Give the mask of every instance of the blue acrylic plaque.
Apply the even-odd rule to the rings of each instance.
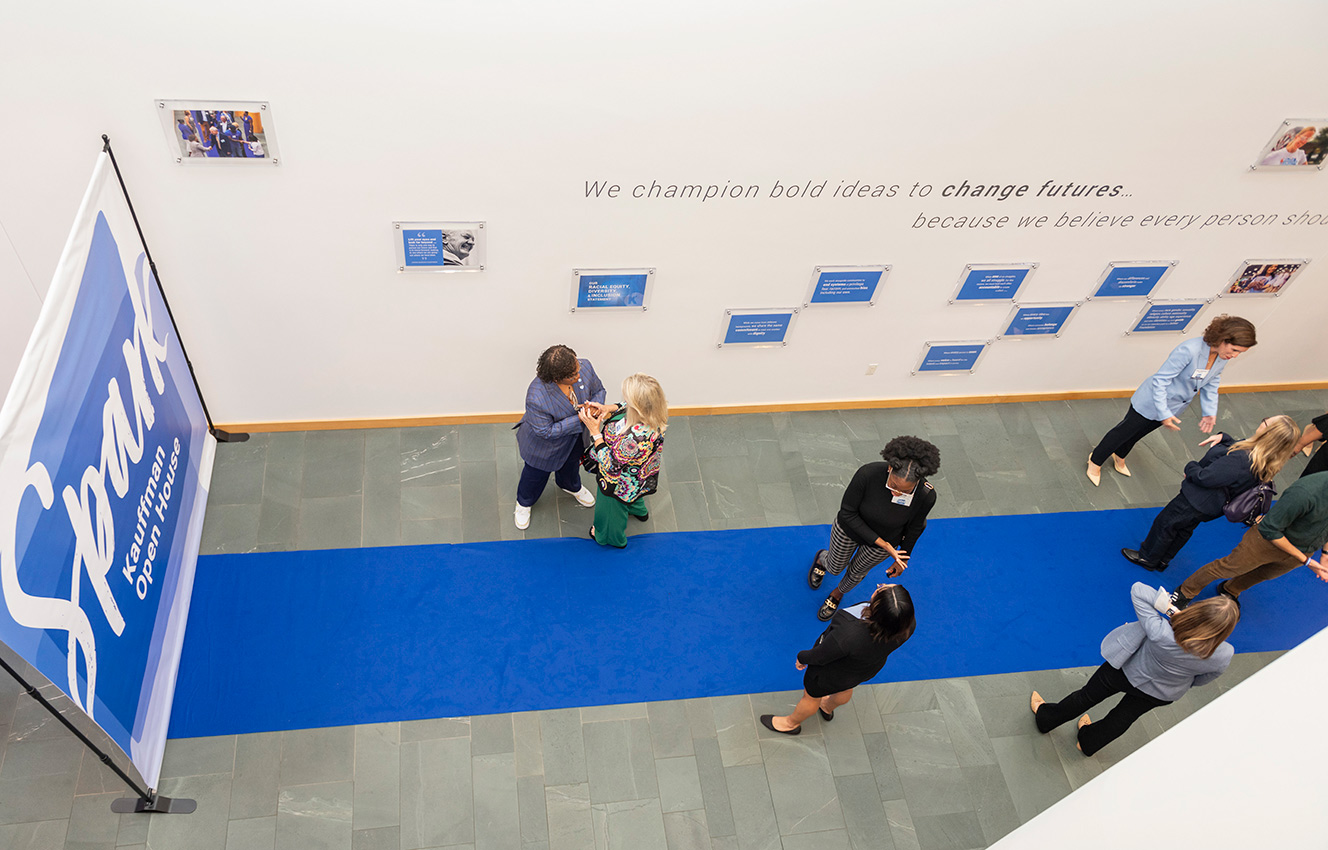
[[[1167,332],[1176,333],[1184,333],[1190,324],[1208,302],[1202,301],[1193,302],[1172,302],[1152,303],[1143,311],[1127,334]]]
[[[793,318],[797,311],[791,309],[784,311],[759,311],[747,312],[735,310],[727,313],[721,345],[784,345]]]
[[[402,229],[401,234],[405,268],[415,268],[441,266],[444,264],[444,231],[437,229],[428,229],[412,230]]]
[[[914,370],[914,374],[921,372],[972,372],[989,344],[984,342],[962,343],[927,343],[920,361]]]
[[[648,272],[633,273],[582,274],[578,275],[576,302],[576,308],[640,308],[645,306],[645,298],[649,276]]]
[[[879,268],[850,270],[843,269],[819,270],[815,279],[811,294],[806,302],[809,306],[815,304],[858,304],[869,305],[874,302],[875,293],[886,270]]]
[[[1031,337],[1053,337],[1059,335],[1063,328],[1077,308],[1078,304],[1064,305],[1033,305],[1017,307],[1006,321],[1002,336]]]
[[[1109,268],[1092,296],[1094,298],[1113,298],[1148,297],[1171,267],[1168,263],[1157,265],[1147,265],[1113,266]]]
[[[976,268],[968,271],[952,301],[986,301],[1011,300],[1015,297],[1031,270],[1031,267],[1011,267],[1009,268]]]

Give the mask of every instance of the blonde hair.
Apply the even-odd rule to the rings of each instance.
[[[629,428],[634,424],[641,423],[652,429],[662,433],[667,429],[668,415],[667,401],[660,385],[656,379],[643,373],[635,373],[624,379],[622,386],[622,395],[627,407],[626,423]]]
[[[1220,595],[1213,598],[1192,604],[1171,617],[1171,625],[1176,643],[1188,653],[1203,659],[1208,659],[1230,635],[1239,621],[1240,615],[1239,604],[1230,597]]]
[[[1301,433],[1300,429],[1291,417],[1283,414],[1267,418],[1264,430],[1254,436],[1235,443],[1230,447],[1229,452],[1240,450],[1248,452],[1253,473],[1260,481],[1269,482],[1277,475],[1293,454]]]

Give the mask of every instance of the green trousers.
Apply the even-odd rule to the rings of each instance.
[[[642,495],[630,503],[626,503],[607,493],[601,489],[597,496],[594,511],[594,533],[596,541],[602,545],[624,548],[627,544],[626,529],[629,514],[644,517],[649,514]]]

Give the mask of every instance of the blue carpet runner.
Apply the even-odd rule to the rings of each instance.
[[[170,729],[173,738],[801,689],[793,657],[824,629],[814,613],[835,579],[816,593],[804,582],[811,556],[828,542],[827,525],[744,530],[645,534],[633,537],[626,550],[609,550],[577,538],[211,556],[200,557]],[[1166,574],[1149,573],[1125,561],[1117,550],[1140,542],[1157,509],[932,520],[917,547],[916,557],[903,579],[916,604],[916,635],[893,656],[876,681],[903,681],[1094,665],[1104,633],[1133,617],[1128,590],[1136,579],[1174,589],[1193,569],[1231,550],[1244,528],[1219,519],[1202,526]],[[1328,625],[1327,590],[1304,569],[1245,593],[1243,619],[1231,641],[1239,652],[1288,649]],[[864,601],[885,575],[878,569],[845,602]]]

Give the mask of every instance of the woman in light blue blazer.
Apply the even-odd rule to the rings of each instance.
[[[1113,630],[1104,640],[1100,649],[1105,660],[1085,686],[1056,703],[1046,702],[1036,690],[1031,695],[1031,706],[1039,732],[1045,733],[1082,714],[1079,721],[1078,747],[1086,755],[1091,755],[1125,732],[1134,721],[1155,707],[1166,705],[1184,695],[1192,686],[1208,684],[1225,671],[1235,652],[1227,640],[1239,620],[1239,605],[1230,597],[1218,596],[1176,612],[1167,593],[1140,582],[1132,585],[1131,596],[1138,620]],[[1126,695],[1101,721],[1093,722],[1084,712],[1113,695],[1122,692]],[[1161,605],[1171,615],[1169,619],[1156,605]]]
[[[1202,415],[1198,428],[1204,433],[1211,433],[1215,425],[1220,377],[1226,363],[1257,344],[1254,325],[1245,319],[1222,314],[1211,321],[1201,337],[1184,341],[1172,351],[1161,368],[1138,388],[1132,397],[1124,419],[1104,436],[1088,459],[1087,476],[1095,486],[1100,484],[1101,466],[1111,456],[1117,473],[1127,476],[1131,474],[1124,460],[1137,441],[1161,426],[1180,431],[1180,415],[1198,393]]]

